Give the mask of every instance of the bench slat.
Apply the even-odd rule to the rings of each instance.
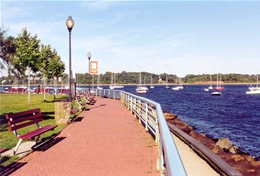
[[[9,130],[10,128],[10,131],[13,131],[24,127],[29,126],[33,124],[39,123],[40,122],[44,120],[41,118],[39,118],[37,119],[23,123],[20,124],[15,126],[10,126]]]
[[[34,109],[26,111],[16,113],[6,114],[6,119],[8,120],[12,118],[12,119],[19,118],[22,116],[26,116],[34,113],[37,114],[37,113],[41,113],[40,110],[40,108],[35,108],[37,109]]]
[[[27,133],[20,136],[17,137],[24,139],[25,140],[27,140],[34,139],[35,137],[40,135],[41,134],[46,132],[52,130],[58,126],[56,125],[48,125],[46,126],[45,126],[41,128],[39,128],[33,131]]]
[[[10,125],[14,124],[27,121],[28,120],[32,120],[42,117],[42,115],[43,114],[39,113],[34,115],[30,114],[30,116],[21,116],[20,118],[16,118],[16,119],[11,118],[9,122],[8,120],[8,125],[12,126]]]

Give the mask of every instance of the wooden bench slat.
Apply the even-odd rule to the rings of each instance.
[[[40,113],[41,113],[40,110],[40,108],[36,108],[36,109],[29,110],[21,112],[16,113],[6,114],[6,119],[9,120],[10,118],[14,119],[17,118],[21,118],[19,117],[24,116],[35,113],[35,114]]]
[[[52,130],[58,126],[56,125],[48,125],[46,126],[45,126],[41,128],[39,128],[33,131],[27,133],[20,136],[17,137],[24,139],[25,140],[27,140],[33,139],[37,136],[39,136],[39,135],[51,130]]]
[[[35,124],[40,122],[44,120],[41,118],[39,118],[37,119],[23,123],[15,126],[11,126],[9,129],[11,130],[9,131],[13,131],[21,128]]]
[[[12,126],[10,125],[22,122],[29,120],[32,120],[42,117],[42,114],[40,113],[37,114],[28,116],[22,116],[19,118],[14,119],[13,121],[12,117],[9,122],[8,120],[8,125]]]

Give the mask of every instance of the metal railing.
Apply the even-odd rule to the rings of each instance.
[[[150,132],[151,135],[155,138],[155,142],[157,145],[157,169],[160,173],[160,175],[164,175],[171,176],[175,175],[178,176],[185,176],[187,175],[181,159],[165,119],[160,104],[148,99],[120,90],[102,89],[95,89],[95,95],[101,97],[117,99],[121,101],[141,124],[144,126],[145,130]]]

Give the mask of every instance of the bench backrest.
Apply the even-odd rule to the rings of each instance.
[[[8,123],[10,131],[14,131],[24,127],[29,126],[33,124],[35,124],[39,125],[38,123],[41,121],[43,121],[42,116],[42,112],[41,114],[40,108],[36,108],[36,109],[29,110],[21,112],[16,113],[6,114],[6,118],[8,121]]]

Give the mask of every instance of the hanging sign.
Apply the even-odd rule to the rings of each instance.
[[[98,62],[96,61],[90,61],[90,73],[91,75],[96,74],[98,74]]]

